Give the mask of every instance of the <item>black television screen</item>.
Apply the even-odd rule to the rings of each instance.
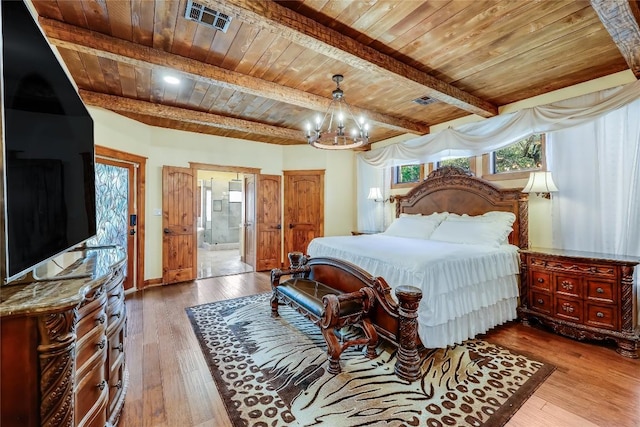
[[[2,95],[5,196],[5,257],[6,281],[10,281],[40,263],[57,255],[95,235],[95,186],[93,121],[83,103],[23,1],[1,1],[2,26]]]

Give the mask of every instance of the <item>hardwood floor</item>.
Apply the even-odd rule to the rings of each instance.
[[[268,273],[248,273],[200,280],[193,282],[147,289],[127,297],[128,323],[128,334],[126,338],[127,358],[130,381],[120,427],[152,426],[157,427],[181,427],[198,426],[225,427],[231,425],[185,312],[186,307],[263,292],[270,290]],[[547,361],[555,365],[557,369],[512,418],[507,425],[511,427],[532,426],[595,426],[640,427],[640,360],[622,358],[610,347],[578,342],[538,329],[512,323],[498,328],[485,335],[488,340]]]

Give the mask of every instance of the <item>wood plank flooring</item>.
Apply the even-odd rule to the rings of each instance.
[[[185,307],[269,291],[269,276],[265,273],[247,273],[161,287],[152,288],[127,296],[128,332],[126,339],[126,351],[130,382],[119,427],[187,427],[191,426],[225,427],[231,425],[185,312]],[[513,417],[507,425],[511,427],[580,426],[640,427],[640,360],[620,357],[611,347],[579,342],[538,329],[512,323],[497,328],[485,336],[488,340],[547,361],[558,368]]]

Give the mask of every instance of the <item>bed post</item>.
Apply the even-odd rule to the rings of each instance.
[[[418,288],[411,286],[399,286],[395,292],[399,302],[398,312],[399,316],[399,347],[394,371],[398,377],[412,382],[419,378],[421,370],[419,353],[417,349],[418,331],[417,311],[419,303],[422,298],[422,291]]]

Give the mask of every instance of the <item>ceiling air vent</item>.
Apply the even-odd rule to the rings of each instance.
[[[417,98],[411,101],[420,105],[427,105],[432,104],[438,102],[438,100],[427,96],[422,96],[424,97]]]
[[[211,9],[191,0],[188,0],[187,3],[185,13],[185,18],[191,20],[196,21],[203,24],[226,33],[230,24],[232,17],[220,12]]]

